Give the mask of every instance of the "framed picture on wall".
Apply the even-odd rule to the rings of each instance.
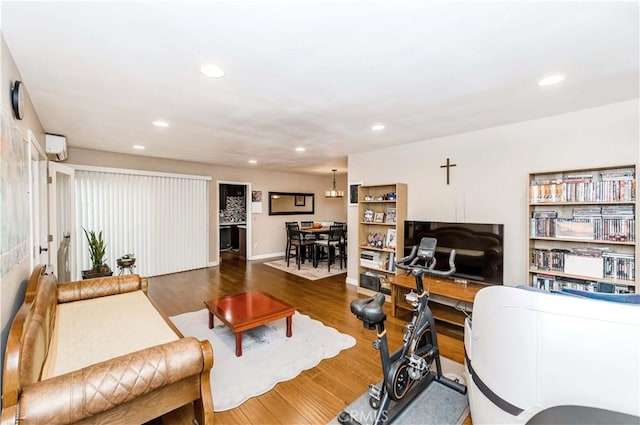
[[[364,184],[363,182],[352,182],[350,183],[349,184],[349,192],[348,197],[349,195],[348,204],[350,206],[357,206],[358,204],[358,187]]]
[[[295,206],[305,206],[305,196],[295,196]]]

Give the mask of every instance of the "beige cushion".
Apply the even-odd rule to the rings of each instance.
[[[57,308],[54,332],[44,369],[42,379],[56,376],[85,367],[89,365],[156,345],[179,339],[141,290],[127,293],[61,304]]]

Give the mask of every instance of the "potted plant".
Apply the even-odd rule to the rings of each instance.
[[[97,235],[95,231],[88,231],[83,228],[83,230],[87,239],[89,247],[89,251],[92,265],[92,269],[82,271],[82,275],[83,279],[86,279],[105,276],[111,276],[112,272],[109,266],[105,263],[106,257],[106,244],[103,239],[102,230]]]

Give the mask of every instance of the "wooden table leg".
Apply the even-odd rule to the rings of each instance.
[[[292,316],[287,316],[286,319],[286,335],[287,337],[291,337],[292,335]]]
[[[238,357],[242,356],[242,332],[238,332],[234,335],[236,335],[236,356]]]
[[[397,294],[398,292],[397,285],[393,284],[391,284],[391,315],[394,319],[396,317],[397,307],[396,303],[397,299]]]
[[[214,325],[214,317],[213,313],[209,312],[209,321],[208,325],[209,329],[213,329]]]

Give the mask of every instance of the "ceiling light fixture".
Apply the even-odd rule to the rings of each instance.
[[[380,131],[386,128],[385,127],[383,124],[375,124],[371,126],[371,130],[376,131]]]
[[[208,77],[218,79],[224,77],[225,74],[223,70],[219,67],[213,64],[206,64],[201,67],[200,70],[202,74]]]
[[[155,120],[157,121],[153,121],[153,125],[157,126],[158,127],[168,127],[169,125],[169,123],[161,120]]]
[[[306,150],[306,148],[304,147],[297,147],[295,148],[296,152],[305,152]]]
[[[556,84],[561,82],[565,79],[565,75],[553,75],[546,77],[538,81],[538,85],[541,86],[546,86]]]
[[[247,163],[253,164],[257,164],[257,160],[253,159],[251,159],[247,161],[249,162]]]
[[[336,190],[336,180],[335,178],[337,169],[332,169],[333,175],[333,185],[331,190],[327,190],[325,193],[326,198],[341,198],[344,196],[344,192],[340,190]]]
[[[145,150],[145,146],[141,145],[132,145],[133,149],[140,150]]]

